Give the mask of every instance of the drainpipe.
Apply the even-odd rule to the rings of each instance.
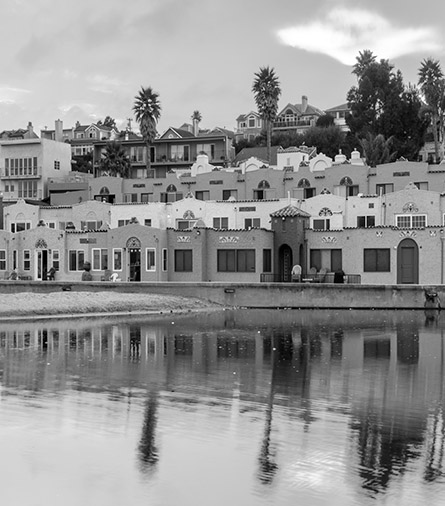
[[[445,237],[441,237],[440,240],[440,284],[443,285],[443,246],[443,242],[445,239]]]

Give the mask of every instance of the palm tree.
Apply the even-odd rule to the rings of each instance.
[[[423,59],[418,72],[419,78],[419,84],[426,106],[423,110],[431,119],[435,149],[436,164],[440,160],[439,148],[439,141],[443,141],[444,128],[443,117],[445,106],[445,79],[439,61],[431,58]],[[443,155],[443,146],[442,148],[442,157]]]
[[[135,99],[133,110],[135,114],[136,121],[138,122],[141,134],[146,144],[147,148],[146,164],[147,170],[147,177],[150,173],[151,164],[150,155],[150,147],[157,135],[156,125],[160,117],[161,111],[161,105],[159,99],[159,94],[150,87],[146,88],[142,87]]]
[[[360,140],[361,144],[367,164],[371,167],[375,167],[380,164],[388,163],[394,160],[396,153],[391,152],[391,146],[394,139],[391,137],[385,140],[385,138],[382,134],[374,135],[372,133],[368,133],[366,137]]]
[[[107,172],[109,175],[114,177],[119,176],[123,178],[128,178],[131,173],[131,163],[127,154],[119,142],[111,141],[107,143],[105,152],[103,153],[102,158],[99,163],[99,166],[102,172]]]
[[[268,67],[261,67],[259,71],[254,74],[255,78],[252,86],[252,90],[259,114],[265,124],[267,143],[267,157],[270,164],[271,159],[271,140],[272,124],[277,115],[278,107],[278,101],[281,94],[281,90],[279,80],[275,73],[274,69]]]

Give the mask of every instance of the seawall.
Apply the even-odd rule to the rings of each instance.
[[[76,282],[0,281],[0,293],[12,293],[29,292],[37,294],[71,290],[89,292],[111,291],[119,293],[174,295],[188,297],[195,297],[229,307],[274,308],[367,309],[416,309],[435,308],[442,300],[445,308],[445,285],[358,285],[279,283],[222,283],[218,282],[184,283],[170,282],[166,283],[88,282]],[[424,291],[438,295],[428,302]]]

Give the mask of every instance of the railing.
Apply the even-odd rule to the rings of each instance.
[[[302,283],[334,283],[334,279],[335,273],[331,272],[330,273],[322,274],[316,273],[318,274],[302,276]],[[283,282],[279,274],[267,273],[260,273],[260,282]],[[344,284],[361,284],[361,275],[357,274],[344,274]],[[287,282],[291,282],[290,280]]]
[[[277,121],[273,123],[273,128],[286,128],[304,126],[311,126],[312,122],[309,120],[300,120],[298,121]]]
[[[0,179],[15,179],[13,180],[21,179],[25,179],[40,178],[42,175],[42,166],[33,167],[31,171],[26,173],[18,173],[18,171],[4,168],[4,167],[0,168]]]

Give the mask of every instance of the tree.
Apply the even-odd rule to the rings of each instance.
[[[375,167],[380,164],[391,162],[395,159],[395,154],[390,150],[393,139],[391,138],[385,140],[384,136],[382,134],[374,135],[372,133],[368,133],[366,137],[361,140],[361,144],[366,162],[371,167]]]
[[[104,120],[102,124],[111,128],[116,128],[116,124],[115,119],[110,116],[107,115]]]
[[[335,122],[335,118],[332,115],[328,114],[324,114],[321,116],[317,118],[316,125],[317,127],[321,127],[325,128],[327,127],[334,126]]]
[[[146,88],[142,87],[135,99],[133,110],[135,114],[136,121],[138,122],[141,134],[146,144],[147,150],[146,162],[147,172],[147,176],[151,175],[151,164],[150,149],[151,145],[155,139],[157,133],[156,126],[161,114],[161,105],[159,99],[159,94],[150,87]]]
[[[103,156],[99,163],[99,166],[102,171],[106,171],[109,175],[115,177],[119,176],[123,178],[128,178],[131,173],[131,163],[125,151],[119,142],[113,141],[107,142],[105,153],[101,156]]]
[[[263,119],[265,126],[267,138],[267,154],[269,163],[271,159],[271,143],[272,125],[277,115],[278,109],[278,101],[281,94],[281,90],[279,80],[275,73],[274,69],[268,67],[261,67],[258,72],[254,74],[255,78],[252,86],[252,90],[259,115]]]
[[[445,112],[445,83],[444,76],[439,61],[431,58],[423,59],[418,72],[419,78],[418,83],[427,107],[421,111],[430,119],[435,147],[435,151],[436,163],[443,157],[443,145],[441,151],[441,155],[439,152],[439,140],[443,141],[444,129],[443,116]]]
[[[313,146],[317,148],[317,152],[333,158],[339,153],[340,149],[346,154],[343,149],[345,135],[338,126],[331,125],[333,126],[323,127],[317,126],[309,128],[304,135],[304,144],[308,146]]]
[[[357,77],[357,86],[352,86],[347,95],[347,101],[352,113],[345,119],[351,131],[359,143],[362,139],[367,139],[369,134],[374,137],[381,135],[386,139],[392,138],[392,146],[399,157],[416,160],[423,143],[426,125],[424,119],[419,116],[421,104],[417,90],[410,86],[406,87],[403,82],[403,76],[399,70],[395,70],[393,65],[387,60],[378,61],[371,51],[366,50],[359,53],[352,71]]]

